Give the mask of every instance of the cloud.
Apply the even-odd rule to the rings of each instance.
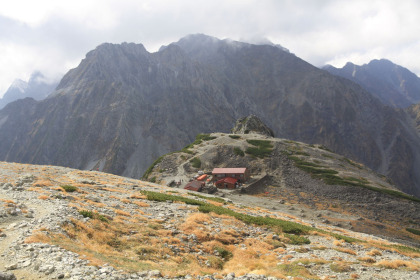
[[[293,53],[316,66],[321,66],[328,63],[340,67],[349,61],[359,64],[366,63],[375,58],[387,58],[420,74],[420,61],[418,57],[420,26],[420,2],[415,0],[394,1],[390,0],[351,0],[322,0],[318,1],[306,0],[232,0],[228,1],[216,0],[211,1],[197,0],[174,1],[166,0],[127,0],[123,1],[115,0],[63,1],[49,0],[14,0],[2,5],[0,12],[0,62],[3,67],[0,71],[0,96],[15,78],[27,79],[33,71],[39,70],[47,76],[59,76],[77,65],[87,52],[104,42],[118,43],[125,42],[143,43],[149,51],[156,51],[160,46],[175,41],[186,35],[194,33],[202,33],[221,38],[258,40],[266,38],[289,49]]]

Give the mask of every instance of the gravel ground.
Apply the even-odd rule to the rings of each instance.
[[[167,279],[164,271],[154,270],[135,272],[123,271],[106,264],[99,266],[91,266],[88,261],[77,254],[51,244],[23,242],[37,230],[62,233],[62,225],[74,219],[89,223],[89,218],[82,217],[72,204],[76,198],[95,202],[88,207],[105,215],[116,215],[111,209],[119,209],[132,214],[137,210],[135,204],[120,204],[121,199],[134,200],[131,196],[140,190],[175,191],[158,185],[96,172],[80,171],[67,168],[0,163],[0,279],[72,279]],[[278,266],[294,264],[305,269],[320,279],[373,279],[420,279],[420,255],[410,257],[392,250],[378,249],[378,255],[371,257],[375,263],[385,260],[411,263],[411,267],[402,267],[395,269],[386,269],[380,266],[361,262],[358,258],[365,257],[373,248],[359,244],[341,243],[328,236],[310,235],[311,245],[287,245],[285,249],[271,252],[278,260]],[[386,241],[374,236],[354,232],[323,223],[323,215],[340,215],[333,212],[314,211],[279,201],[230,193],[224,193],[225,198],[232,201],[234,206],[249,215],[267,215],[293,221],[302,222],[316,227],[366,240]],[[160,220],[164,228],[172,230],[191,249],[191,253],[202,254],[195,248],[200,245],[197,236],[184,234],[179,228],[179,224],[197,211],[197,207],[178,203],[145,201],[151,206],[142,209],[147,217]],[[238,226],[226,225],[217,217],[204,227],[210,232],[218,232],[232,229],[247,233],[239,237],[245,241],[234,246],[246,250],[245,240],[250,238],[260,240],[279,238],[263,228],[247,225]],[[68,194],[56,189],[67,182],[76,182],[87,185],[83,192]],[[232,271],[221,274],[223,279],[274,279],[276,278],[250,273],[243,275],[237,275]],[[43,186],[44,194],[33,190],[45,177],[56,183],[49,186]],[[221,275],[195,276],[187,275],[176,279],[216,279]],[[338,272],[331,266],[345,262],[347,266]],[[110,191],[116,188],[123,189],[123,192]],[[326,263],[315,263],[314,259],[322,260]],[[285,275],[286,279],[294,279],[293,275]],[[305,263],[304,259],[313,259]],[[174,252],[179,248],[173,247]],[[180,193],[187,193],[177,189]]]

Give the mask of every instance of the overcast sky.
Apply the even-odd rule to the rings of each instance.
[[[126,42],[142,43],[148,51],[154,52],[162,45],[177,41],[183,36],[195,33],[202,33],[223,39],[228,38],[248,41],[266,38],[289,49],[292,53],[316,66],[331,64],[340,68],[348,61],[361,65],[373,59],[386,58],[420,75],[420,1],[415,0],[243,0],[113,0],[14,0],[1,2],[0,14],[0,97],[16,78],[27,80],[33,71],[38,70],[50,78],[57,78],[78,65],[88,51],[105,42],[117,43]]]

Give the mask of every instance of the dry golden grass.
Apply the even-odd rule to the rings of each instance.
[[[43,194],[47,193],[50,194],[50,192],[41,188],[42,187],[30,187],[25,190],[32,191],[40,193],[45,193]]]
[[[310,248],[313,250],[325,250],[328,248],[322,245],[319,246],[314,246]]]
[[[50,179],[39,179],[34,182],[33,181],[33,186],[38,187],[50,187],[54,185],[54,183],[52,183]]]
[[[51,240],[49,236],[48,236],[43,232],[47,232],[49,231],[45,228],[42,228],[35,230],[31,236],[27,237],[24,241],[24,243],[50,243]]]
[[[208,203],[216,206],[222,206],[225,204],[222,203],[210,200],[207,200]]]
[[[39,198],[37,199],[45,200],[49,199],[49,196],[45,195],[41,195],[37,197]]]
[[[334,240],[333,243],[333,245],[341,247],[344,246],[345,241],[343,240]]]
[[[132,215],[130,213],[119,209],[115,209],[114,211],[117,215],[126,216],[128,217]]]
[[[15,204],[17,203],[12,200],[4,199],[0,199],[0,201],[2,201],[6,204]]]
[[[130,198],[135,199],[147,199],[147,196],[139,194],[132,194],[130,197]]]
[[[336,248],[337,251],[345,253],[352,255],[357,255],[357,252],[348,248]]]
[[[270,246],[265,243],[254,241],[254,245],[245,249],[240,247],[230,246],[226,247],[232,251],[233,255],[232,259],[225,263],[223,271],[227,273],[233,271],[239,275],[247,273],[262,274],[282,278],[284,277],[281,270],[277,268],[277,264],[278,260],[275,254],[272,253],[266,248]]]
[[[147,203],[142,201],[134,201],[133,203],[140,207],[149,207],[151,206]]]
[[[335,272],[339,273],[348,272],[352,270],[351,266],[346,262],[342,261],[338,261],[336,262],[335,262],[330,265],[330,269]]]
[[[349,276],[353,279],[359,279],[360,276],[358,274],[354,273]]]
[[[412,261],[412,262],[404,260],[382,260],[376,263],[378,264],[375,265],[382,267],[392,269],[397,269],[401,267],[405,267],[409,270],[414,271],[420,271],[420,263],[418,262]]]
[[[214,240],[210,240],[212,241],[207,241],[202,243],[202,247],[203,251],[209,254],[212,254],[214,250],[215,247],[219,247],[223,248],[224,246],[221,242]]]
[[[370,256],[382,256],[382,254],[379,250],[375,249],[373,249],[367,253],[366,254]]]
[[[128,193],[128,191],[122,188],[112,188],[107,187],[103,188],[103,190],[110,191],[110,192],[123,193]]]
[[[143,216],[150,215],[152,214],[147,214],[143,211],[139,209],[134,209],[134,211],[135,211],[140,214],[134,214],[133,216],[139,216],[140,215],[144,218],[147,218]]]
[[[374,258],[367,256],[363,257],[358,258],[358,260],[366,263],[370,263],[371,264],[376,262],[376,260]]]
[[[242,240],[239,233],[236,231],[232,229],[228,229],[230,230],[223,230],[219,233],[215,235],[214,234],[214,239],[224,244],[236,244],[241,242]]]

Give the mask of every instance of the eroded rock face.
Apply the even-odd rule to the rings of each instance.
[[[232,129],[232,133],[237,134],[246,134],[253,133],[274,137],[274,132],[260,120],[257,116],[253,115],[250,115],[250,116],[242,118],[238,120],[237,121],[234,128]]]

